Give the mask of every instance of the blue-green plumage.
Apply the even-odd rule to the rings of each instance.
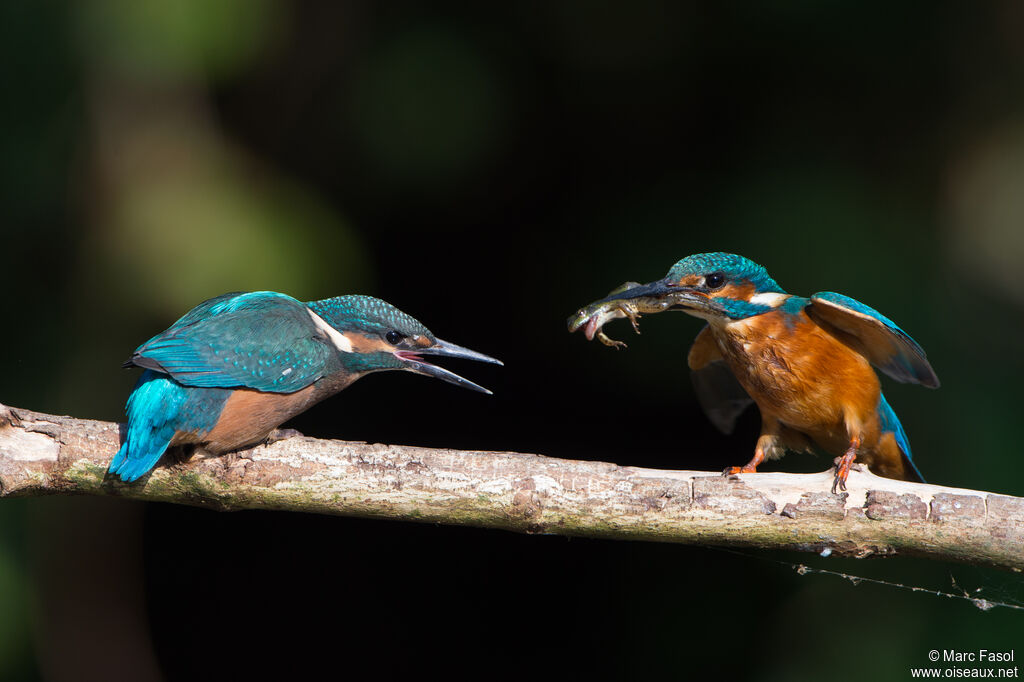
[[[739,255],[716,252],[692,255],[676,262],[662,280],[628,287],[602,300],[594,315],[612,317],[605,308],[643,311],[682,310],[709,322],[690,350],[689,361],[698,398],[713,424],[725,432],[731,431],[740,412],[755,402],[762,414],[762,431],[752,460],[743,467],[731,467],[729,472],[753,472],[763,460],[779,456],[786,449],[811,449],[814,445],[840,457],[835,483],[843,487],[851,464],[856,457],[884,475],[910,479],[922,479],[912,459],[908,436],[884,396],[872,366],[894,379],[935,388],[940,384],[921,347],[890,319],[863,303],[835,292],[820,292],[808,298],[787,294],[763,267]]]
[[[744,319],[771,311],[772,307],[769,305],[756,303],[734,298],[722,298],[718,300],[719,309],[722,314],[730,319],[737,320]]]
[[[255,292],[220,296],[204,303],[186,315],[164,332],[151,339],[136,350],[130,363],[166,372],[185,385],[199,387],[245,387],[267,392],[290,393],[310,385],[328,371],[333,350],[315,333],[316,329],[304,304],[289,296],[272,292]]]
[[[721,252],[713,252],[692,255],[680,260],[671,267],[665,279],[677,282],[689,276],[702,276],[716,272],[724,272],[731,281],[743,281],[751,283],[759,293],[786,293],[768,273],[764,267],[742,256]]]
[[[485,392],[489,391],[422,359],[420,355],[447,355],[502,364],[492,358],[435,338],[422,324],[384,301],[366,296],[345,296],[306,303],[276,292],[227,293],[201,303],[168,328],[139,347],[125,365],[146,368],[127,402],[128,426],[122,447],[111,463],[110,471],[126,481],[136,480],[151,469],[170,445],[201,444],[215,454],[257,443],[287,419],[341,390],[368,372],[399,369],[412,371]]]
[[[305,304],[332,326],[340,331],[345,331],[383,325],[388,328],[401,329],[408,335],[416,334],[431,339],[435,338],[428,329],[417,320],[391,305],[380,299],[363,295],[346,295],[312,302]]]
[[[882,433],[892,433],[899,448],[919,481],[926,482],[913,460],[912,453],[908,438],[897,416],[882,392],[880,399],[878,412]]]
[[[844,340],[870,359],[872,363],[892,378],[903,383],[917,383],[936,389],[940,382],[927,361],[925,352],[919,344],[891,320],[876,310],[850,297],[832,292],[820,292],[813,295],[804,311],[820,325],[834,330]]]
[[[155,464],[181,429],[186,429],[200,437],[213,428],[231,391],[226,389],[188,388],[164,374],[147,369],[140,377],[129,398],[127,405],[129,423],[122,446],[110,464],[109,471],[120,476],[126,482],[134,481],[149,471]]]

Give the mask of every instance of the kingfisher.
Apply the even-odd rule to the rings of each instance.
[[[279,425],[373,371],[407,370],[490,395],[489,390],[426,360],[421,356],[449,356],[502,365],[501,361],[435,337],[423,324],[383,300],[364,295],[348,295],[304,303],[280,292],[231,292],[202,302],[163,332],[138,347],[124,366],[144,369],[127,402],[128,425],[124,441],[108,471],[131,483],[151,470],[169,446],[196,445],[215,455],[264,442]]]
[[[883,477],[924,482],[913,460],[910,444],[903,427],[882,392],[875,368],[897,381],[937,388],[940,383],[920,345],[888,318],[867,305],[842,294],[821,291],[808,298],[788,294],[769,275],[765,268],[740,255],[719,252],[691,255],[675,263],[664,278],[641,286],[631,283],[601,301],[586,329],[588,338],[608,319],[628,316],[635,323],[636,312],[682,311],[706,321],[687,355],[697,398],[710,421],[723,433],[732,433],[737,417],[753,402],[761,412],[761,431],[751,460],[746,465],[725,469],[724,474],[753,473],[763,461],[781,457],[787,451],[814,451],[815,446],[837,458],[832,491],[845,490],[849,470],[856,460]],[[570,331],[588,321],[570,318]]]

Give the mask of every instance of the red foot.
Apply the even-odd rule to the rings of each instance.
[[[743,473],[756,473],[756,465],[748,464],[741,467],[736,466],[727,468],[723,471],[723,475],[731,475]]]
[[[727,468],[723,471],[723,475],[732,475],[742,473],[756,473],[757,467],[765,460],[764,452],[760,446],[755,449],[754,457],[746,464],[741,467],[731,467]]]
[[[831,492],[836,495],[837,489],[846,492],[846,481],[856,456],[856,452],[848,452],[841,457],[837,459],[836,468],[836,472]]]

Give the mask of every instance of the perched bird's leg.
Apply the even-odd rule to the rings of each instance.
[[[776,420],[762,415],[762,430],[756,445],[753,457],[747,464],[741,467],[729,467],[722,474],[729,475],[743,473],[756,473],[757,468],[766,458],[776,458],[780,456],[783,450],[780,440],[781,424]]]
[[[741,467],[730,467],[724,470],[723,475],[729,475],[743,473],[756,473],[757,467],[779,447],[779,436],[777,432],[778,426],[777,422],[771,422],[763,420],[762,432],[757,442],[754,454],[751,460],[745,465]]]
[[[831,492],[836,495],[837,488],[842,491],[846,491],[846,481],[857,454],[857,451],[861,444],[861,440],[859,436],[854,436],[851,440],[851,444],[843,456],[837,459],[836,472]]]
[[[764,452],[760,445],[760,439],[753,457],[747,464],[741,467],[735,466],[727,468],[723,471],[723,475],[730,475],[742,473],[756,473],[757,467],[764,461],[765,457]]]

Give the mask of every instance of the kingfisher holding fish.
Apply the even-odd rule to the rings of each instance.
[[[570,332],[583,327],[589,340],[596,336],[607,345],[619,345],[604,335],[600,328],[610,320],[626,316],[635,324],[640,313],[679,310],[707,321],[689,350],[688,361],[699,402],[712,423],[724,433],[732,433],[737,417],[752,403],[757,403],[763,422],[753,457],[745,466],[727,468],[724,474],[753,473],[764,460],[779,458],[787,451],[813,451],[816,447],[838,458],[832,492],[846,489],[846,480],[855,461],[865,464],[875,474],[896,479],[924,481],[913,460],[907,435],[881,390],[879,379],[872,366],[898,381],[938,388],[939,381],[920,345],[883,314],[849,297],[831,292],[819,292],[808,298],[788,294],[757,264],[742,256],[719,252],[692,255],[675,263],[664,278],[642,286],[631,282],[580,311],[568,321]]]

